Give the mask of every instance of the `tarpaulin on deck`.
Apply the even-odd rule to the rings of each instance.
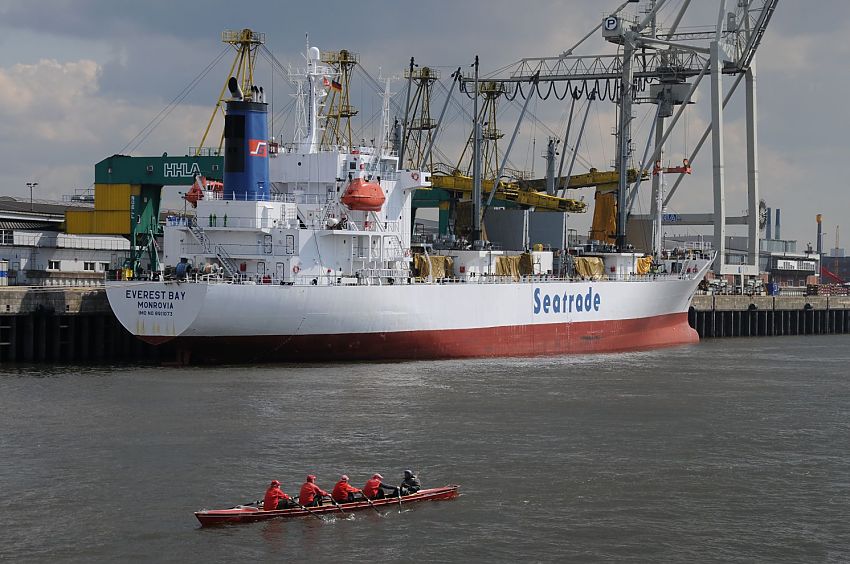
[[[652,257],[641,257],[636,259],[636,264],[635,266],[637,274],[642,275],[648,274],[651,269],[653,261]]]
[[[514,281],[519,280],[521,276],[528,276],[534,274],[532,256],[529,252],[524,254],[511,256],[497,256],[495,274],[498,276],[511,276]]]
[[[589,239],[599,241],[605,243],[612,244],[616,242],[617,222],[617,196],[616,191],[604,192],[598,189],[595,195],[595,201],[594,214]]]
[[[604,263],[602,259],[598,257],[575,257],[575,270],[577,275],[583,279],[599,280],[604,274]]]
[[[422,254],[414,254],[414,270],[420,277],[424,278],[430,275],[435,279],[450,277],[454,275],[453,268],[453,261],[452,257],[436,255],[432,255],[426,256]]]

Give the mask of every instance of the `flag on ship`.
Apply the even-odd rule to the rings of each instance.
[[[333,90],[340,91],[342,90],[342,86],[341,83],[337,82],[336,80],[332,80],[331,83],[331,87]]]

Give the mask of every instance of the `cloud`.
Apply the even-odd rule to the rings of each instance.
[[[411,55],[420,64],[441,68],[446,83],[450,72],[480,54],[483,75],[525,57],[558,55],[600,22],[602,15],[621,1],[577,0],[568,4],[551,0],[520,3],[509,0],[486,2],[386,2],[366,0],[355,10],[337,0],[322,4],[323,19],[313,5],[258,0],[235,12],[225,0],[121,2],[110,0],[7,0],[0,4],[0,94],[5,102],[0,109],[0,177],[6,193],[21,194],[36,172],[60,194],[66,187],[91,183],[94,163],[119,150],[221,51],[220,30],[247,27],[266,32],[267,47],[283,63],[301,64],[306,32],[321,49],[350,49],[360,54],[363,66],[374,76],[400,75]],[[850,113],[843,111],[847,80],[842,73],[850,48],[850,3],[843,0],[820,0],[816,2],[780,2],[758,54],[758,77],[761,190],[770,205],[786,209],[784,234],[794,237],[807,237],[814,208],[828,205],[836,221],[849,204],[840,165],[846,158],[846,131],[850,126]],[[229,54],[138,150],[136,154],[182,153],[188,145],[197,144],[230,62]],[[567,103],[548,102],[530,106],[543,124],[525,123],[511,159],[513,165],[543,171],[542,153],[551,130],[562,135]],[[614,154],[613,106],[606,101],[591,112],[580,155],[591,165],[607,169]],[[745,145],[740,127],[741,103],[736,101],[728,113],[726,145],[730,210],[740,210],[742,184],[738,174]],[[695,173],[676,201],[677,206],[701,212],[711,208],[710,142],[697,161]],[[441,146],[449,161],[457,159],[469,126],[463,114],[452,107]],[[682,28],[694,30],[716,20],[717,2],[693,2]],[[380,112],[380,95],[366,88],[353,102],[367,119]],[[706,94],[698,107],[689,110],[691,145],[708,119]],[[596,33],[578,53],[611,53],[615,50]],[[275,77],[276,111],[290,102],[285,78]],[[501,114],[498,126],[509,135],[519,108]],[[669,25],[680,2],[669,2],[660,24]],[[261,56],[258,82],[269,84],[270,70]],[[668,151],[671,157],[687,143],[674,136]],[[635,136],[636,152],[642,153],[646,130]],[[376,126],[368,125],[361,135],[370,138],[377,135]],[[628,5],[632,14],[639,14],[644,3]],[[432,106],[433,115],[442,100],[440,95]],[[291,136],[291,123],[286,123],[284,133]],[[468,108],[470,101],[457,97]]]
[[[0,151],[4,156],[0,180],[7,188],[6,192],[23,195],[25,181],[39,181],[41,197],[58,199],[72,189],[92,184],[94,163],[116,152],[162,109],[158,105],[138,106],[104,95],[98,83],[103,69],[92,60],[62,62],[44,59],[35,64],[19,64],[0,69],[0,94],[5,102],[0,107]],[[210,115],[211,109],[188,105],[173,113],[140,145],[139,151],[183,153],[200,139],[201,125]]]

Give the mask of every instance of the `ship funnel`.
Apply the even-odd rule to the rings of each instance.
[[[242,100],[244,97],[240,87],[239,87],[237,79],[235,77],[231,77],[228,81],[228,88],[231,94],[231,97],[236,100]]]
[[[268,106],[255,96],[253,100],[230,100],[226,102],[226,108],[224,138],[225,143],[224,166],[224,199],[248,201],[264,201],[269,199],[268,119]]]

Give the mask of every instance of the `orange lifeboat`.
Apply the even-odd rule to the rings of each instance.
[[[193,206],[191,207],[196,207],[198,201],[204,198],[203,190],[199,187],[197,182],[192,185],[190,190],[186,192],[183,198]]]
[[[361,178],[354,178],[349,184],[341,200],[342,203],[352,210],[357,211],[380,211],[386,199],[380,184],[367,181]]]
[[[219,181],[208,180],[203,176],[197,175],[190,190],[185,193],[183,198],[194,207],[196,207],[199,200],[204,199],[204,191],[212,191],[220,195],[223,191],[223,183]]]

